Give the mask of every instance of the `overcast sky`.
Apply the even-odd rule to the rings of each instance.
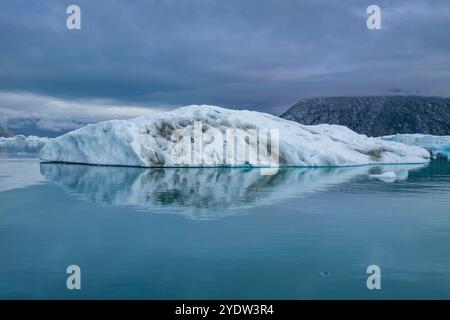
[[[420,1],[310,0],[166,0],[128,1],[110,0],[66,1],[62,0],[22,1],[0,0],[0,118],[1,123],[17,117],[40,118],[42,125],[69,127],[72,122],[132,116],[161,109],[191,104],[209,104],[241,109],[245,108],[280,114],[299,99],[311,96],[348,95],[413,94],[450,96],[450,0]],[[67,30],[66,25],[66,6],[77,3],[81,9],[81,30]],[[381,6],[382,30],[368,30],[366,26],[367,8],[371,3]]]

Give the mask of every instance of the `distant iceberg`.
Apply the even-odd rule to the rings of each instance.
[[[152,167],[162,167],[193,166],[197,167],[214,166],[265,166],[259,156],[270,154],[277,157],[277,166],[342,166],[392,163],[425,163],[429,161],[429,152],[422,148],[365,136],[358,134],[344,126],[326,124],[309,126],[255,111],[240,111],[205,105],[193,105],[173,110],[126,120],[114,120],[91,124],[48,141],[42,149],[40,156],[43,161],[87,164]],[[187,141],[192,144],[192,150],[203,149],[200,157],[194,152],[194,156],[189,155],[181,162],[174,158],[174,154],[179,155],[186,151],[182,147]],[[209,132],[221,133],[223,137],[228,137],[228,130],[243,131],[249,134],[243,138],[219,139]],[[196,132],[199,122],[200,124],[202,139],[199,145]],[[224,152],[214,147],[218,145],[223,148]],[[265,136],[261,141],[261,131]],[[258,157],[252,156],[257,151]]]
[[[396,135],[386,136],[382,137],[383,140],[400,142],[408,145],[417,146],[424,148],[436,155],[440,154],[450,156],[450,136],[437,136],[421,134],[398,134]]]
[[[33,135],[27,136],[21,135],[17,135],[13,137],[0,137],[0,150],[13,151],[17,153],[25,152],[25,153],[29,152],[34,153],[39,152],[42,147],[51,139],[44,137],[38,137]]]

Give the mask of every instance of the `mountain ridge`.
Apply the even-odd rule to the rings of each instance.
[[[373,96],[321,97],[305,98],[300,100],[286,111],[280,117],[307,125],[312,125],[324,123],[343,125],[359,133],[371,136],[378,136],[411,133],[417,133],[437,135],[450,135],[450,98],[410,95],[395,95],[391,96]]]
[[[0,137],[10,137],[14,136],[14,133],[9,130],[8,129],[4,127],[0,124]]]

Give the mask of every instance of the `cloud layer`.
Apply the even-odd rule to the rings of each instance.
[[[85,124],[111,119],[124,119],[159,111],[163,108],[149,108],[119,104],[121,105],[114,104],[114,101],[102,100],[77,100],[71,99],[69,100],[24,92],[20,93],[0,92],[0,118],[4,124],[16,132],[20,132],[21,127],[33,125],[39,130],[60,133],[77,128]]]
[[[208,0],[160,0],[144,1],[96,0],[63,1],[59,0],[37,1],[0,1],[0,91],[4,92],[0,100],[0,107],[29,113],[44,112],[36,106],[48,105],[47,114],[60,109],[52,103],[42,103],[41,98],[56,101],[78,101],[69,108],[79,111],[65,113],[69,123],[83,117],[92,117],[92,109],[99,113],[99,118],[119,112],[110,106],[162,107],[204,103],[228,107],[257,109],[278,114],[302,97],[318,95],[370,95],[399,93],[450,96],[450,43],[448,39],[450,27],[450,1],[437,0],[432,3],[418,0],[402,1],[398,0],[376,1],[382,11],[382,30],[367,30],[366,25],[366,9],[373,1],[275,0],[218,1]],[[69,31],[66,27],[66,6],[78,3],[82,13],[82,30]],[[4,93],[26,92],[27,96],[38,99],[37,103],[30,101],[27,107],[6,105]]]

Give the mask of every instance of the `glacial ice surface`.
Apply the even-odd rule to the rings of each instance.
[[[193,105],[165,112],[143,116],[127,120],[114,120],[91,124],[48,141],[41,151],[41,159],[45,161],[105,165],[140,166],[144,167],[203,166],[261,166],[258,161],[251,160],[248,155],[259,147],[250,139],[237,139],[237,148],[243,147],[248,151],[244,160],[233,154],[231,163],[229,153],[223,155],[210,145],[216,141],[214,137],[207,137],[203,142],[203,157],[195,162],[186,162],[181,164],[173,159],[173,150],[178,150],[184,139],[174,139],[174,132],[178,132],[177,137],[194,137],[195,122],[200,121],[204,131],[213,128],[220,131],[225,136],[226,129],[263,130],[279,129],[279,166],[340,166],[391,163],[425,163],[429,161],[429,152],[422,148],[365,136],[358,134],[346,127],[327,124],[308,126],[260,112],[244,110],[240,111],[205,105]],[[265,151],[272,151],[272,145],[268,143]]]

